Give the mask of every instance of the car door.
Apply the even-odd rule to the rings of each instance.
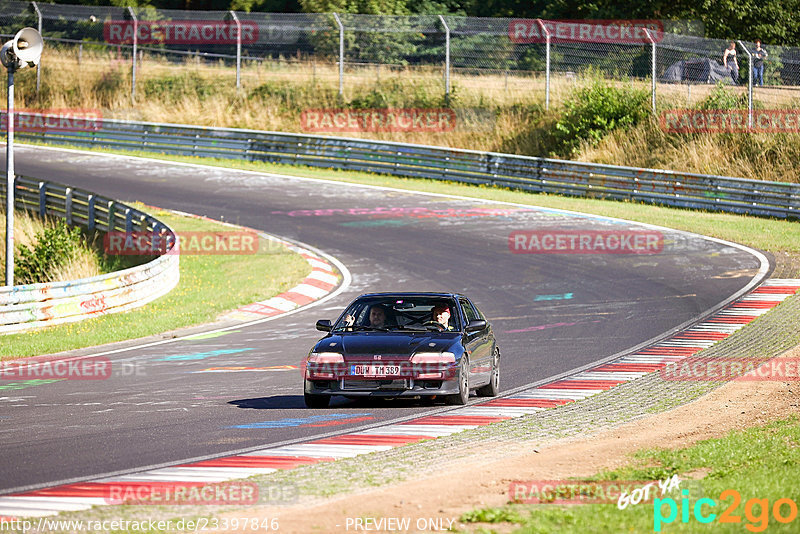
[[[488,327],[484,330],[465,334],[466,341],[465,345],[470,356],[470,385],[482,385],[488,382],[491,370],[491,347],[487,348],[487,335]],[[473,320],[477,320],[481,319],[477,311],[468,299],[461,297],[459,302],[464,314],[465,322],[465,327]]]
[[[484,320],[487,324],[485,329],[481,333],[481,338],[482,342],[481,349],[481,353],[486,355],[487,361],[487,365],[490,369],[489,376],[491,375],[491,366],[493,362],[494,350],[496,342],[492,328],[485,316],[470,300],[470,303],[476,312],[478,319]]]

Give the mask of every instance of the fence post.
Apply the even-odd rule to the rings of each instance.
[[[96,216],[96,206],[95,208],[96,200],[96,194],[89,194],[88,199],[88,205],[87,226],[90,231],[94,229],[96,224],[95,218]]]
[[[748,59],[748,129],[752,129],[753,125],[753,70],[752,55],[748,49],[741,40],[737,40],[738,43],[747,55]]]
[[[68,226],[72,226],[73,196],[73,190],[71,187],[67,187],[65,193],[65,221]]]
[[[46,195],[47,183],[40,181],[39,184],[39,216],[43,219],[46,215]]]
[[[342,23],[338,14],[334,12],[333,15],[337,24],[339,31],[339,97],[343,96],[343,76],[344,54],[344,28]]]
[[[232,19],[235,23],[237,27],[236,59],[236,88],[239,89],[240,87],[240,80],[241,58],[241,46],[242,42],[241,31],[241,24],[238,17],[232,9],[229,13]]]
[[[445,29],[446,40],[445,47],[445,102],[449,101],[450,89],[450,29],[442,15],[439,15],[439,18],[442,24]]]
[[[7,286],[14,286],[14,220],[16,176],[14,170],[14,153],[13,149],[15,118],[14,111],[14,74],[16,69],[8,68],[6,129],[7,138],[6,147],[6,248],[5,265],[6,269],[5,278]]]
[[[545,109],[549,111],[550,95],[550,59],[551,37],[550,31],[546,27],[541,19],[536,19],[540,27],[545,34],[546,38],[546,84],[545,105]]]
[[[132,64],[131,102],[135,105],[136,76],[137,64],[138,34],[138,20],[131,6],[127,6],[127,12],[133,22]]]
[[[38,19],[37,28],[40,35],[42,34],[42,15],[38,6],[36,2],[31,2],[31,5]],[[36,94],[38,98],[40,92],[41,68],[41,58],[38,64],[37,62],[36,71]]]
[[[656,52],[656,42],[650,32],[650,30],[645,28],[644,30],[647,37],[651,44],[651,104],[653,116],[655,117],[657,113],[656,102],[656,63],[657,59]]]
[[[115,202],[111,199],[107,204],[107,224],[108,232],[113,232],[116,224],[115,219]]]

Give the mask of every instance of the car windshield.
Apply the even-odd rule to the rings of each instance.
[[[333,331],[425,331],[429,330],[448,331],[460,330],[460,319],[453,299],[438,297],[424,297],[385,296],[381,297],[368,297],[360,298],[350,305],[333,327]]]

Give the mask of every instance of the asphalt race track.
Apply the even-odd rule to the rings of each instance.
[[[362,292],[403,290],[464,292],[491,318],[502,354],[501,389],[506,390],[538,381],[632,348],[705,314],[751,282],[761,266],[756,256],[739,248],[679,233],[665,232],[662,251],[650,254],[513,254],[509,247],[509,233],[530,229],[641,231],[641,226],[581,215],[312,180],[21,146],[16,151],[17,173],[72,185],[125,201],[134,200],[239,223],[311,245],[337,258],[350,270],[354,282],[338,297],[299,313],[202,339],[184,340],[109,354],[115,368],[129,371],[100,381],[65,380],[0,391],[0,492],[5,493],[195,458],[339,431],[443,408],[404,402],[352,402],[338,398],[328,410],[304,409],[300,371],[200,372],[213,367],[298,365],[320,333],[313,326],[317,318],[335,318],[351,299]],[[103,349],[90,349],[80,354],[102,353]]]

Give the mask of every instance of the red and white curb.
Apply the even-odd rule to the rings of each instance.
[[[301,283],[285,292],[266,300],[253,303],[242,307],[226,316],[228,318],[249,321],[261,317],[268,317],[278,315],[295,309],[325,297],[335,289],[339,283],[339,279],[333,266],[324,258],[307,249],[281,240],[277,240],[289,249],[301,255],[311,265],[312,271]]]
[[[225,319],[248,321],[279,315],[296,309],[328,296],[339,284],[339,279],[334,268],[326,258],[305,247],[292,243],[280,238],[254,229],[202,216],[174,210],[168,210],[182,216],[204,220],[239,229],[244,229],[257,232],[259,236],[279,244],[303,257],[313,270],[301,283],[285,292],[266,300],[246,305],[224,315]]]
[[[65,511],[79,511],[106,504],[110,487],[137,488],[183,488],[221,482],[391,449],[395,447],[448,435],[577,401],[664,368],[670,363],[687,358],[723,339],[770,310],[800,290],[800,279],[773,279],[764,283],[757,289],[698,324],[656,344],[585,371],[506,397],[436,415],[425,416],[404,422],[301,443],[253,451],[247,453],[125,475],[66,485],[0,497],[0,518],[49,516]]]

